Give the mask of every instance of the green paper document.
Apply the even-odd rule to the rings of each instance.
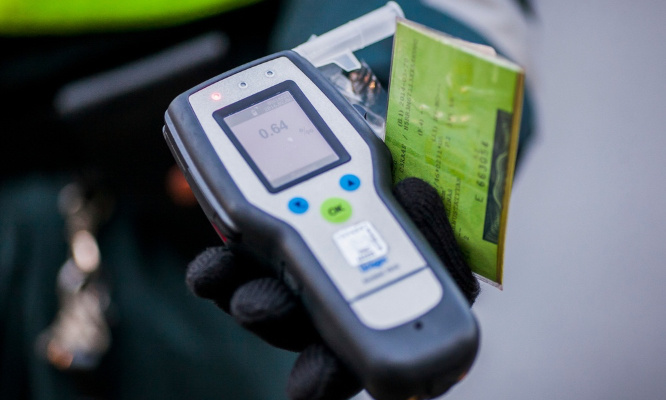
[[[434,186],[440,193],[459,244],[468,262],[478,277],[501,288],[503,271],[503,252],[508,206],[515,164],[522,102],[524,74],[519,66],[495,54],[492,48],[463,41],[406,20],[399,20],[394,41],[385,142],[393,155],[395,183],[409,176],[419,177]]]

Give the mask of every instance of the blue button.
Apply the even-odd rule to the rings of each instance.
[[[302,214],[306,212],[308,210],[309,206],[308,201],[300,197],[296,197],[292,199],[291,199],[288,204],[289,210],[296,214]]]
[[[349,191],[353,191],[359,188],[361,183],[359,178],[355,175],[351,174],[349,174],[342,176],[340,180],[340,184],[343,189]]]

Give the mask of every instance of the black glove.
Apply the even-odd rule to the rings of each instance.
[[[187,284],[197,296],[211,299],[221,308],[235,318],[238,323],[276,347],[301,352],[291,372],[287,386],[288,397],[295,400],[339,400],[351,397],[362,389],[361,383],[323,343],[306,313],[300,300],[264,265],[260,265],[251,255],[232,252],[226,247],[215,247],[206,250],[190,263],[187,272]],[[443,207],[442,201],[435,189],[425,182],[415,178],[407,178],[394,188],[394,195],[431,245],[471,305],[479,294],[479,284],[464,260]]]

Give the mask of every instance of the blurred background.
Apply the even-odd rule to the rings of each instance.
[[[482,342],[479,356],[469,376],[445,397],[449,399],[661,399],[666,389],[666,291],[664,287],[666,280],[666,216],[665,157],[666,49],[661,41],[666,35],[666,3],[659,1],[534,1],[537,22],[531,29],[540,127],[517,175],[510,207],[505,264],[505,283],[503,292],[483,284],[481,296],[473,308],[481,324]]]

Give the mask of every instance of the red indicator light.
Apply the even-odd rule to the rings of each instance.
[[[222,99],[222,97],[221,93],[217,92],[215,92],[211,94],[211,99],[215,101],[218,101]]]

